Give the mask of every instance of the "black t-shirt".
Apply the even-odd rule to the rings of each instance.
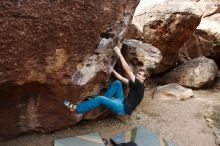
[[[135,77],[135,82],[133,82],[129,80],[129,88],[130,88],[127,98],[124,100],[123,105],[124,103],[124,107],[126,114],[131,115],[132,113],[135,109],[140,103],[142,100],[144,96],[144,92],[145,88],[143,83],[142,83],[137,79]]]

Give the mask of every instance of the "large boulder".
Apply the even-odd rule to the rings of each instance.
[[[175,100],[179,101],[181,100],[185,100],[191,97],[193,97],[193,93],[192,89],[188,89],[183,87],[180,85],[176,83],[171,83],[173,84],[168,84],[163,86],[159,86],[154,93],[153,98],[153,99],[157,100],[170,101]]]
[[[200,24],[197,29],[202,30],[208,33],[209,34],[211,34],[215,36],[217,40],[220,40],[220,24],[219,26],[220,20],[220,12],[215,14],[214,14],[210,16],[203,18]]]
[[[189,60],[203,56],[213,59],[217,64],[219,67],[220,65],[220,44],[218,44],[217,38],[213,35],[209,34],[204,31],[200,30],[196,30],[195,35],[194,33],[187,42],[180,48],[179,53],[179,61],[181,62],[185,62]]]
[[[200,8],[203,13],[203,17],[200,24],[197,29],[202,30],[208,33],[215,36],[217,40],[220,40],[220,24],[219,26],[220,20],[220,5],[219,0],[201,0],[195,3],[197,3],[197,4]]]
[[[174,5],[165,3],[166,4],[157,4],[151,7],[147,7],[138,13],[136,15],[133,20],[133,24],[134,22],[142,32],[144,37],[144,41],[151,44],[156,47],[161,51],[163,59],[158,67],[154,72],[157,73],[163,72],[173,67],[176,63],[178,59],[178,53],[180,48],[191,36],[199,24],[201,19],[201,15],[195,13],[186,7],[184,8],[182,7],[180,8]]]
[[[179,0],[164,0],[164,3],[176,6],[180,7],[178,8],[181,9],[186,9],[186,8],[193,12],[198,14],[202,14],[203,17],[207,17],[214,14],[219,13],[219,0],[183,0],[185,1]]]
[[[126,32],[125,37],[126,39],[130,39],[143,40],[143,34],[142,33],[135,24],[130,24],[129,26],[128,24],[127,33]]]
[[[144,43],[141,41],[132,39],[130,40],[125,40],[123,43],[122,53],[127,54],[125,55],[124,55],[128,63],[132,68],[133,71],[136,72],[140,69],[146,70],[150,72],[151,70],[156,68],[159,64],[162,59],[161,53],[158,48],[155,47],[150,44],[146,43]]]
[[[200,35],[193,34],[189,39],[188,41],[184,43],[184,45],[180,48],[179,53],[179,58],[180,62],[185,62],[189,60],[203,56],[211,56],[216,54],[213,48],[214,47],[213,42],[205,39],[199,36]]]
[[[217,6],[218,6],[218,10],[216,7],[217,10],[209,15],[208,15],[205,17],[203,17],[201,22],[197,29],[199,30],[196,32],[205,32],[206,34],[205,36],[203,35],[204,33],[197,33],[201,36],[205,37],[206,36],[210,36],[205,38],[213,43],[213,52],[210,57],[215,60],[219,67],[220,65],[220,44],[219,46],[220,38],[220,5],[218,0],[218,3],[219,4],[214,4],[217,3],[215,0],[214,2],[210,4]]]
[[[117,61],[113,49],[117,42],[122,40],[133,15],[135,9],[139,1],[137,0],[106,0],[90,1],[86,0],[54,1],[43,0],[39,1],[29,0],[27,1],[1,1],[0,4],[0,22],[1,26],[0,31],[0,69],[0,111],[0,126],[0,140],[10,138],[23,133],[34,132],[47,132],[59,129],[75,124],[77,121],[72,117],[70,112],[64,108],[63,101],[66,97],[74,103],[82,102],[88,96],[97,94],[105,87],[109,74],[105,67]],[[99,53],[94,53],[98,46],[100,46],[103,39],[109,39],[105,45],[104,50]]]
[[[215,62],[211,59],[209,59],[205,57],[200,57],[189,61],[185,63],[180,65],[174,69],[170,72],[166,74],[161,78],[158,81],[163,84],[173,83],[177,83],[183,86],[189,87],[192,88],[200,88],[210,86],[214,81],[218,75],[218,68]]]
[[[187,0],[183,1],[175,0],[166,0],[167,4],[174,5],[179,8],[182,7],[187,7],[187,8],[192,10],[193,12],[197,14],[202,15],[202,19],[193,36],[184,44],[180,50],[180,61],[188,60],[194,58],[202,56],[207,56],[213,59],[219,64],[219,55],[218,50],[215,49],[215,45],[218,40],[220,40],[220,24],[219,26],[220,20],[220,7],[219,0],[198,0],[200,1],[194,0]]]

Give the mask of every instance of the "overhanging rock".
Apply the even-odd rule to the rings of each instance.
[[[75,124],[77,121],[72,117],[70,112],[63,107],[63,101],[66,97],[74,103],[81,102],[86,96],[91,95],[98,94],[109,75],[103,67],[118,59],[112,56],[113,48],[117,42],[122,40],[128,24],[129,24],[135,9],[139,1],[137,0],[106,0],[90,1],[86,0],[54,1],[43,0],[39,1],[30,0],[28,1],[0,1],[0,22],[1,26],[0,31],[0,91],[0,126],[0,140],[11,138],[24,133],[35,132],[51,132]],[[98,54],[94,53],[103,38],[107,39],[111,38],[112,41],[104,52]],[[79,78],[80,84],[75,83]],[[78,75],[75,79],[71,76]]]

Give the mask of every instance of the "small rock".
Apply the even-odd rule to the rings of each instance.
[[[161,84],[177,83],[183,86],[192,88],[196,88],[198,89],[204,87],[210,87],[214,82],[218,75],[218,68],[215,62],[211,59],[209,59],[205,57],[201,57],[194,59],[187,62],[178,66],[177,67],[176,69],[166,74],[161,78],[157,81]]]
[[[158,87],[155,92],[153,98],[153,99],[160,100],[185,100],[193,96],[193,91],[190,89],[185,88],[178,84],[174,83],[172,84],[170,84]]]

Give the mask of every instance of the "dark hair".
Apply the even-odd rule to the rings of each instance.
[[[142,68],[137,71],[139,72],[143,72],[145,74],[143,76],[146,78],[150,77],[150,75],[148,71],[144,69],[143,70]]]

